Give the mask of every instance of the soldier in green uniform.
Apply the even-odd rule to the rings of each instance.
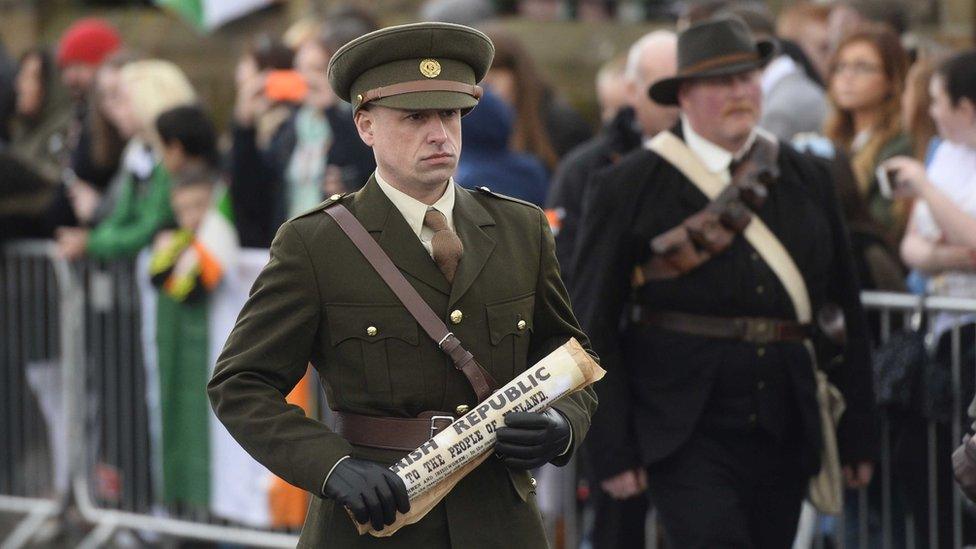
[[[329,65],[329,79],[337,95],[353,104],[359,136],[374,150],[378,169],[359,192],[334,196],[314,209],[284,223],[271,246],[271,259],[258,279],[217,364],[208,389],[217,416],[248,452],[285,480],[313,494],[300,543],[302,547],[545,547],[546,541],[535,497],[535,481],[527,471],[544,463],[565,464],[583,440],[597,403],[590,389],[562,399],[545,413],[514,413],[507,416],[492,457],[467,476],[424,519],[385,538],[358,535],[344,506],[362,523],[382,527],[410,507],[402,482],[386,468],[448,423],[442,416],[461,416],[478,400],[470,382],[426,333],[325,210],[337,201],[350,210],[427,303],[500,386],[574,336],[589,349],[571,309],[554,254],[553,239],[543,212],[535,206],[482,189],[470,192],[452,181],[461,148],[460,116],[475,107],[495,48],[484,34],[467,27],[442,23],[425,23],[386,28],[354,40],[336,52]],[[303,375],[309,362],[316,368],[338,422],[330,427],[307,417],[283,399]]]

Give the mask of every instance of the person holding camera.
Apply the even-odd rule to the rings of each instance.
[[[951,57],[938,67],[930,82],[932,104],[929,110],[942,140],[926,169],[921,162],[909,157],[892,158],[881,165],[896,195],[917,199],[901,248],[902,259],[910,266],[928,274],[927,291],[930,295],[970,298],[976,297],[976,75],[971,68],[976,61],[976,50],[970,50]],[[976,444],[968,434],[949,462],[950,451],[959,443],[953,438],[949,421],[938,423],[936,443],[939,525],[950,519],[953,488],[949,468],[954,469],[956,480],[970,499],[976,499]],[[936,343],[936,360],[947,376],[952,364],[952,330],[959,329],[960,364],[969,365],[976,359],[976,314],[939,313],[931,319],[931,331]],[[961,402],[973,398],[973,369],[964,366],[961,370]],[[927,484],[922,484],[916,490],[917,510],[931,506]],[[916,436],[920,444],[929,444],[926,426],[920,426]],[[950,532],[940,533],[945,543],[950,542]],[[976,406],[970,405],[969,416],[976,416]],[[951,405],[946,395],[941,403]]]
[[[279,62],[241,71],[234,117],[233,143],[230,162],[231,190],[242,246],[268,247],[278,227],[287,219],[313,206],[332,194],[356,190],[375,168],[371,152],[359,139],[347,108],[336,98],[327,81],[326,70],[332,52],[348,41],[371,30],[363,24],[354,24],[343,18],[324,24],[315,39],[303,43],[295,53],[293,67],[288,67]],[[265,113],[283,106],[289,111],[286,120],[275,127],[272,132],[264,131],[262,121]]]
[[[908,157],[895,157],[882,165],[893,185],[895,194],[918,198],[901,249],[903,259],[910,266],[930,274],[927,290],[931,295],[976,298],[976,74],[970,69],[976,61],[976,50],[969,50],[948,59],[937,69],[931,81],[932,106],[929,110],[943,141],[935,151],[927,169],[918,161]],[[976,315],[941,314],[934,319],[933,333],[939,338],[939,353],[944,363],[948,358],[949,337],[940,337],[957,326],[971,326],[976,324]],[[976,441],[970,442],[967,435],[967,445],[972,453],[957,452],[956,474],[969,498],[976,498],[976,458]],[[962,364],[971,364],[976,346],[972,329],[962,329]],[[976,415],[976,406],[970,406],[970,416]],[[962,387],[973,387],[963,379]]]
[[[901,248],[902,259],[910,266],[931,273],[928,290],[933,295],[976,297],[976,77],[966,64],[976,61],[976,51],[971,50],[950,58],[939,67],[932,79],[930,87],[933,99],[930,111],[943,141],[935,151],[928,169],[918,160],[905,156],[895,157],[883,163],[880,171],[890,181],[895,195],[918,199]],[[936,334],[943,333],[961,321],[958,317],[947,317],[936,322]]]

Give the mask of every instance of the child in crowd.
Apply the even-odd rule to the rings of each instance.
[[[204,164],[194,162],[186,166],[179,172],[178,183],[172,188],[170,199],[178,229],[159,232],[155,240],[150,268],[154,284],[176,301],[197,301],[218,284],[226,265],[231,264],[238,248],[236,235],[230,217],[226,191],[219,183],[219,175]]]
[[[159,290],[156,314],[156,339],[162,426],[162,499],[165,503],[201,507],[208,507],[210,500],[210,454],[209,409],[204,388],[209,377],[211,364],[210,297],[236,263],[238,248],[237,235],[229,217],[225,190],[219,182],[219,175],[206,163],[192,161],[186,164],[175,174],[170,200],[178,228],[163,231],[156,235],[149,267],[150,278]]]

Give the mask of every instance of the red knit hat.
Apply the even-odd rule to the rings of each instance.
[[[60,68],[71,64],[82,63],[93,65],[99,65],[105,57],[119,48],[121,44],[121,39],[116,29],[107,22],[98,18],[86,18],[77,21],[64,32],[59,43],[57,54],[57,61]]]

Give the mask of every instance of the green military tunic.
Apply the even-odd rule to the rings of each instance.
[[[453,222],[465,249],[452,285],[448,282],[394,205],[372,179],[357,193],[330,200],[282,225],[271,247],[271,260],[260,275],[217,364],[208,390],[217,415],[248,452],[278,475],[313,494],[299,546],[306,547],[464,547],[544,547],[546,542],[535,498],[535,483],[527,472],[510,470],[493,456],[468,476],[422,521],[404,528],[388,539],[357,535],[347,511],[320,496],[324,480],[338,460],[347,454],[392,465],[403,453],[356,447],[284,400],[311,362],[322,380],[330,405],[334,410],[385,417],[415,417],[422,412],[475,404],[475,395],[466,379],[421,328],[323,208],[339,198],[361,222],[424,299],[499,383],[504,384],[573,336],[590,348],[571,310],[555,257],[553,239],[543,212],[534,206],[484,190],[471,191],[457,186]],[[585,436],[597,401],[589,389],[562,399],[555,406],[572,424],[574,452]]]

